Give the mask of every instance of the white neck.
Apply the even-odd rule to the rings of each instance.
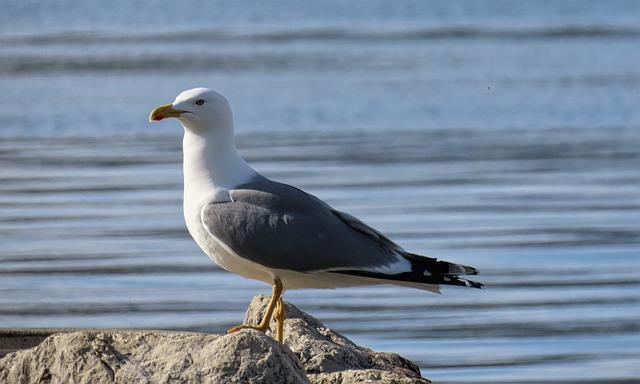
[[[214,194],[217,189],[233,189],[239,185],[248,182],[258,174],[252,169],[236,150],[233,140],[233,132],[218,132],[214,136],[213,132],[203,133],[195,133],[186,128],[183,140],[183,157],[184,191],[185,206],[189,201],[200,200],[206,196]]]

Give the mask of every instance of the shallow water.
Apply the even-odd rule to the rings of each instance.
[[[239,321],[251,297],[270,288],[217,269],[187,236],[181,213],[180,130],[175,122],[145,123],[150,108],[170,100],[182,89],[198,85],[214,87],[229,97],[235,111],[239,148],[258,170],[275,179],[295,184],[385,232],[407,249],[479,267],[486,290],[446,289],[441,296],[395,287],[289,291],[286,298],[353,340],[376,349],[398,352],[419,363],[425,376],[441,382],[569,382],[586,379],[607,383],[638,380],[640,329],[640,130],[640,49],[640,11],[634,2],[532,2],[506,7],[500,2],[371,3],[366,7],[291,3],[286,9],[207,4],[197,13],[174,12],[174,20],[139,2],[126,2],[94,14],[73,0],[64,8],[50,5],[9,5],[0,19],[0,326],[141,327],[220,332]]]

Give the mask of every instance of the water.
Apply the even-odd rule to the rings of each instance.
[[[200,85],[216,88],[229,97],[234,109],[240,149],[258,170],[271,177],[301,187],[385,232],[409,250],[479,267],[487,287],[482,291],[450,288],[441,297],[416,290],[387,287],[291,291],[286,298],[357,342],[376,349],[401,353],[420,364],[425,376],[444,383],[575,382],[585,380],[607,383],[640,381],[640,277],[640,90],[640,7],[637,2],[402,2],[247,4],[240,2],[173,2],[162,5],[134,1],[104,2],[65,1],[4,3],[0,19],[0,323],[3,327],[138,327],[222,332],[239,321],[251,297],[270,288],[217,269],[187,236],[181,213],[180,130],[175,120],[149,125],[146,120],[151,107],[171,101],[180,90]]]

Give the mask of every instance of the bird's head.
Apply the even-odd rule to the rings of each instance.
[[[221,129],[232,129],[233,123],[231,110],[228,102],[225,97],[218,93],[207,88],[194,88],[180,93],[172,103],[154,108],[149,117],[150,122],[162,120],[166,118],[177,118],[184,127],[186,129],[195,133],[206,133],[212,130]]]

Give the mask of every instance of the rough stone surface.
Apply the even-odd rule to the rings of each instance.
[[[326,327],[315,318],[303,312],[293,305],[285,303],[286,319],[284,329],[284,342],[300,360],[311,383],[326,384],[384,383],[404,384],[413,383],[425,384],[431,382],[427,379],[421,378],[419,368],[410,361],[394,353],[377,352],[358,346],[345,337]],[[260,295],[253,298],[245,317],[245,322],[256,324],[262,316],[270,297]],[[275,322],[273,318],[271,328],[275,330]]]
[[[188,333],[139,332],[112,332],[106,331],[86,331],[52,335],[35,348],[10,354],[0,361],[0,382],[5,383],[177,383],[244,383],[248,382],[263,383],[306,383],[307,379],[297,358],[288,350],[273,340],[256,331],[247,331],[222,337],[211,335]]]
[[[358,346],[292,305],[286,303],[285,346],[258,331],[248,330],[225,336],[181,332],[104,330],[85,330],[67,333],[57,333],[48,337],[37,346],[8,354],[0,360],[0,383],[245,383],[305,383],[332,384],[371,383],[430,383],[421,377],[417,366],[396,354],[375,352]],[[257,296],[251,303],[245,322],[258,324],[269,297]]]

